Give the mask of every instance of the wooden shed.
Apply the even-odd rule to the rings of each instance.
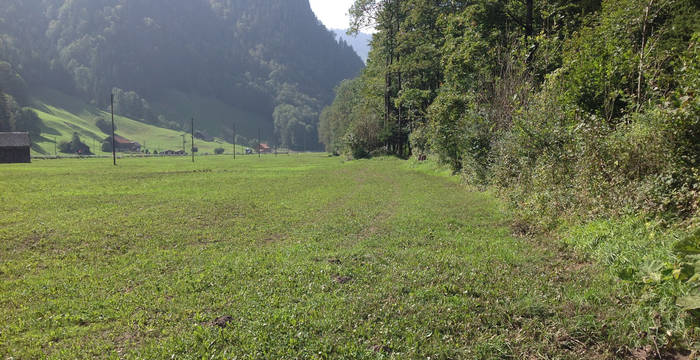
[[[31,141],[28,133],[24,132],[0,132],[0,163],[31,163],[31,155],[30,151],[31,145]]]

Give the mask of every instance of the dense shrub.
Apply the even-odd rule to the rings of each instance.
[[[33,110],[25,108],[26,109],[17,110],[15,114],[16,119],[15,122],[15,131],[20,131],[27,132],[34,138],[38,138],[41,134],[43,125],[43,121],[39,117]]]
[[[40,137],[43,125],[42,121],[34,111],[30,109],[20,107],[15,98],[11,95],[3,92],[0,87],[0,131],[14,131],[27,132],[33,137]],[[0,85],[3,85],[1,81],[0,80]],[[2,64],[0,61],[0,68]]]
[[[112,92],[114,96],[114,109],[117,114],[129,117],[135,119],[143,120],[150,123],[157,123],[157,118],[151,108],[149,103],[137,93],[133,91],[126,91],[119,88],[114,88]]]
[[[200,139],[206,141],[212,141],[215,139],[211,136],[210,136],[206,130],[197,130],[194,132],[194,136],[196,139]]]
[[[447,67],[447,83],[430,107],[431,148],[443,162],[460,171],[469,182],[495,184],[511,201],[524,221],[548,228],[567,215],[594,218],[598,216],[630,213],[671,214],[690,217],[698,214],[700,139],[699,106],[696,94],[700,87],[698,72],[698,31],[693,32],[692,17],[698,14],[698,7],[685,0],[675,0],[663,5],[626,0],[621,2],[607,1],[592,22],[561,43],[564,50],[557,50],[560,63],[540,80],[515,69],[526,69],[533,74],[535,64],[529,63],[514,50],[509,57],[493,58],[500,70],[486,75],[475,66],[483,61],[473,54],[474,40],[446,43],[456,49],[447,58],[462,59],[459,66]],[[547,49],[538,49],[540,56],[558,55],[546,53]],[[640,34],[643,26],[656,29]],[[483,88],[475,90],[471,86],[483,83]],[[548,41],[545,33],[538,41]]]
[[[103,133],[107,134],[111,134],[112,132],[112,126],[111,122],[109,122],[102,118],[97,118],[95,124]],[[115,124],[114,130],[116,131],[116,126]]]
[[[415,155],[422,155],[426,153],[429,149],[429,130],[426,126],[422,125],[412,131],[409,138],[410,143],[412,148]]]

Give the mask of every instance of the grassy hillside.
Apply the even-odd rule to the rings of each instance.
[[[34,145],[32,149],[34,155],[52,155],[54,151],[54,142],[69,141],[76,131],[95,154],[103,154],[101,150],[101,140],[109,135],[102,132],[95,124],[96,119],[101,117],[109,121],[111,114],[58,91],[44,89],[38,93],[31,107],[45,123],[41,138],[33,140]],[[180,150],[182,146],[182,132],[161,128],[121,116],[115,116],[115,121],[117,128],[117,134],[142,144],[144,149],[161,151],[170,150]],[[195,144],[199,149],[199,153],[213,153],[215,148],[222,147],[230,154],[233,150],[231,144],[217,138],[214,142],[207,142],[200,140],[195,140]],[[190,149],[190,137],[188,133],[185,138],[187,142],[186,148]]]
[[[108,358],[135,359],[269,359],[595,359],[632,358],[654,347],[637,333],[655,325],[634,311],[637,299],[626,284],[571,251],[549,242],[513,237],[509,215],[493,195],[466,191],[454,178],[432,175],[432,170],[415,171],[405,162],[390,158],[348,162],[319,155],[256,158],[207,157],[193,164],[182,158],[124,159],[117,168],[102,160],[62,160],[3,166],[0,189],[0,243],[0,358],[36,359]]]

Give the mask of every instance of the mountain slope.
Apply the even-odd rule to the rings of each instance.
[[[198,105],[214,103],[231,110],[243,123],[241,127],[247,137],[256,136],[257,128],[269,129],[268,141],[278,140],[288,146],[301,146],[297,140],[303,136],[315,139],[319,110],[332,100],[332,90],[341,80],[355,76],[364,65],[348,45],[336,42],[334,35],[317,20],[306,0],[36,0],[5,0],[0,5],[0,59],[6,61],[27,85],[30,96],[35,88],[49,87],[80,98],[103,109],[107,106],[110,92],[116,94],[116,112],[155,125],[177,129],[185,127],[191,116],[199,117],[212,135],[221,135],[230,127],[231,119],[219,119],[221,113],[210,114]],[[190,94],[199,101],[175,101],[172,94]]]
[[[370,42],[372,39],[372,34],[362,33],[361,32],[356,35],[347,35],[347,29],[333,29],[332,31],[334,32],[339,40],[342,40],[352,47],[361,59],[366,63],[369,55],[370,48]]]

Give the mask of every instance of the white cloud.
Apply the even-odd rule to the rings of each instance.
[[[329,29],[347,29],[349,26],[349,20],[348,11],[354,1],[352,0],[310,0],[311,8],[322,23]]]

